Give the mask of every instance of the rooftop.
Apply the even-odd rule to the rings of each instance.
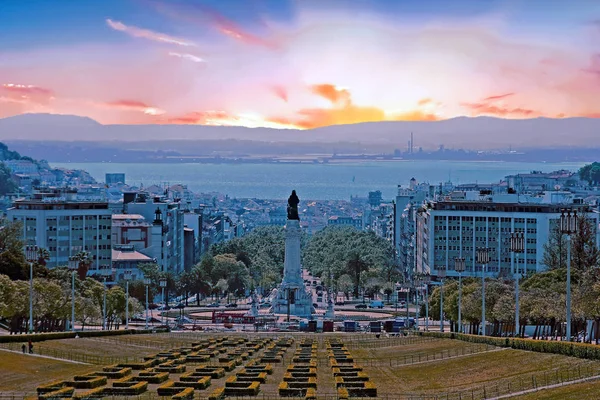
[[[142,215],[138,214],[113,214],[112,217],[113,220],[134,220],[145,219]]]
[[[128,247],[112,248],[112,262],[119,261],[139,261],[152,262],[153,259],[133,249],[133,246],[126,246]]]

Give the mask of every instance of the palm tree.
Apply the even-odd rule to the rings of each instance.
[[[78,266],[77,273],[80,280],[85,280],[88,270],[92,263],[92,260],[89,253],[84,251],[79,251],[75,256],[78,262]]]
[[[359,296],[359,289],[361,281],[361,272],[368,270],[368,266],[366,262],[362,260],[358,252],[354,252],[351,256],[347,263],[347,269],[350,273],[353,278],[354,282],[354,294],[355,298]]]

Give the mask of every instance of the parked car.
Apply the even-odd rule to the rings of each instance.
[[[354,307],[357,309],[366,309],[367,307],[367,305],[365,304],[359,304]]]
[[[214,302],[209,304],[205,307],[218,307],[221,305],[217,302]]]
[[[183,303],[178,303],[178,304],[173,307],[173,308],[177,309],[181,309],[185,308],[185,304]]]
[[[230,303],[226,305],[226,308],[237,308],[238,306],[238,304],[236,303]]]
[[[346,305],[345,304],[345,302],[343,301],[337,301],[336,300],[335,305],[340,306]]]

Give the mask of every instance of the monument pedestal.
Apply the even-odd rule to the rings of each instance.
[[[281,314],[297,316],[307,318],[313,314],[314,310],[312,303],[312,292],[305,287],[302,277],[300,239],[301,235],[300,220],[288,219],[285,228],[286,235],[285,246],[284,276],[282,282],[279,286],[275,297],[272,304],[271,311],[276,314]]]
[[[254,290],[251,297],[252,298],[252,302],[251,307],[248,313],[249,316],[257,317],[259,315],[258,306],[258,299]]]

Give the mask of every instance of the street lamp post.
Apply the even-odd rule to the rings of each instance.
[[[426,311],[425,330],[428,331],[429,311],[428,287],[430,282],[431,278],[429,274],[427,274],[423,276],[423,281],[425,285],[425,299]]]
[[[144,278],[145,292],[145,329],[148,330],[149,309],[148,294],[149,290],[149,286],[151,283],[151,279],[149,278]]]
[[[163,311],[161,314],[161,325],[164,325],[164,312],[166,308],[165,291],[166,285],[167,287],[167,279],[163,278],[162,277],[159,281],[159,286],[161,287],[163,303],[164,303],[163,310]]]
[[[131,270],[128,270],[124,271],[124,278],[126,282],[126,310],[125,325],[126,323],[125,329],[129,329],[129,280],[130,280],[132,276],[132,272]]]
[[[466,268],[465,258],[460,258],[455,258],[455,270],[459,276],[459,281],[458,304],[458,325],[459,333],[463,333],[462,320],[462,274]]]
[[[476,252],[476,258],[478,263],[482,265],[482,307],[481,330],[481,335],[485,337],[485,327],[486,323],[485,308],[485,273],[486,267],[489,262],[490,258],[489,253],[489,248],[478,248]]]
[[[30,269],[29,296],[29,326],[28,328],[30,333],[33,333],[34,329],[33,318],[33,264],[37,259],[39,250],[37,246],[26,246],[25,251],[26,259],[29,264]]]
[[[106,277],[104,277],[103,280],[103,330],[106,330],[107,326],[106,303],[106,298],[107,290],[106,281]]]
[[[437,274],[440,279],[440,332],[444,332],[444,316],[443,307],[444,283],[444,279],[446,276],[446,272],[445,268],[442,268],[437,271]]]
[[[525,239],[523,233],[516,233],[512,232],[510,240],[510,250],[514,253],[515,263],[515,269],[514,273],[515,281],[515,334],[518,338],[520,335],[520,318],[519,291],[520,269],[517,254],[524,252],[525,246]]]
[[[421,286],[421,278],[417,276],[416,276],[414,280],[415,290],[415,306],[416,308],[415,313],[415,317],[417,332],[419,329],[419,319],[420,315],[419,304],[419,293]]]
[[[79,265],[79,261],[77,257],[71,256],[68,261],[68,267],[71,271],[72,282],[71,301],[71,331],[75,331],[75,274],[77,269]]]
[[[571,342],[571,235],[576,233],[578,229],[578,216],[576,210],[564,210],[561,212],[560,223],[560,232],[567,235],[567,271],[566,294],[566,340]]]

